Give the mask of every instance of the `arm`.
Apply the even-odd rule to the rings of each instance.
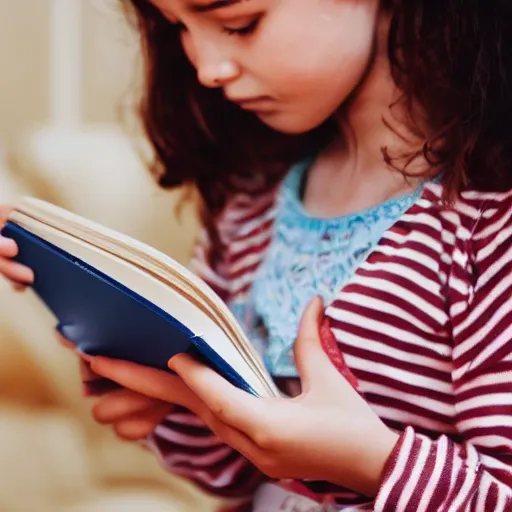
[[[456,426],[459,435],[457,443],[444,435],[435,440],[417,434],[412,427],[406,429],[388,462],[385,478],[375,502],[375,510],[379,512],[404,512],[408,510],[435,512],[441,511],[476,512],[488,511],[501,512],[512,510],[512,203],[509,199],[504,206],[486,212],[490,216],[480,219],[473,236],[473,251],[474,287],[462,295],[459,287],[453,295],[451,311],[454,346],[453,353],[454,365],[452,375],[457,413]]]
[[[243,498],[249,498],[264,478],[261,472],[244,457],[221,441],[196,415],[183,408],[176,408],[155,430],[149,437],[147,445],[157,456],[168,470],[187,478],[209,493],[224,497]]]

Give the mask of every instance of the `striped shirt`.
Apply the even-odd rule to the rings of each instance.
[[[512,191],[505,193],[465,192],[455,204],[443,204],[441,184],[427,183],[420,198],[385,234],[326,310],[333,334],[368,403],[388,426],[402,435],[389,459],[379,492],[373,501],[325,482],[282,483],[322,504],[335,504],[333,510],[418,511],[512,511]],[[182,408],[168,417],[154,432],[150,444],[170,470],[191,479],[207,491],[224,497],[249,498],[266,479],[251,463],[212,434],[198,418]],[[256,198],[240,194],[229,203],[217,227],[227,250],[214,269],[208,262],[208,238],[203,236],[194,253],[193,268],[227,303],[243,300],[250,290],[255,274],[273,235],[277,190]]]

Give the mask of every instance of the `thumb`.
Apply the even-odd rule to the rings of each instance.
[[[301,383],[303,392],[310,389],[312,382],[320,378],[324,379],[332,370],[332,366],[328,357],[323,350],[320,338],[320,325],[323,317],[324,307],[321,297],[314,297],[307,306],[300,321],[298,336],[294,345],[294,352],[295,362],[301,379]]]

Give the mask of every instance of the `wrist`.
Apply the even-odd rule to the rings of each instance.
[[[401,436],[382,424],[382,428],[378,432],[374,432],[372,436],[368,437],[371,441],[367,457],[365,457],[365,463],[362,469],[363,473],[363,477],[361,480],[361,487],[360,491],[366,495],[374,498],[378,493],[384,477],[387,463],[395,448]]]
[[[353,443],[350,450],[344,459],[343,468],[339,473],[340,468],[338,459],[338,471],[333,479],[328,479],[333,483],[337,484],[374,499],[377,496],[385,474],[387,463],[395,448],[400,438],[399,434],[395,433],[380,421],[371,428],[360,429],[358,433],[358,442]]]

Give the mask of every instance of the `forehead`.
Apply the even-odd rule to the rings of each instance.
[[[156,7],[164,13],[171,14],[181,12],[191,12],[200,13],[213,12],[217,11],[238,5],[251,2],[251,0],[151,0],[154,6]]]

